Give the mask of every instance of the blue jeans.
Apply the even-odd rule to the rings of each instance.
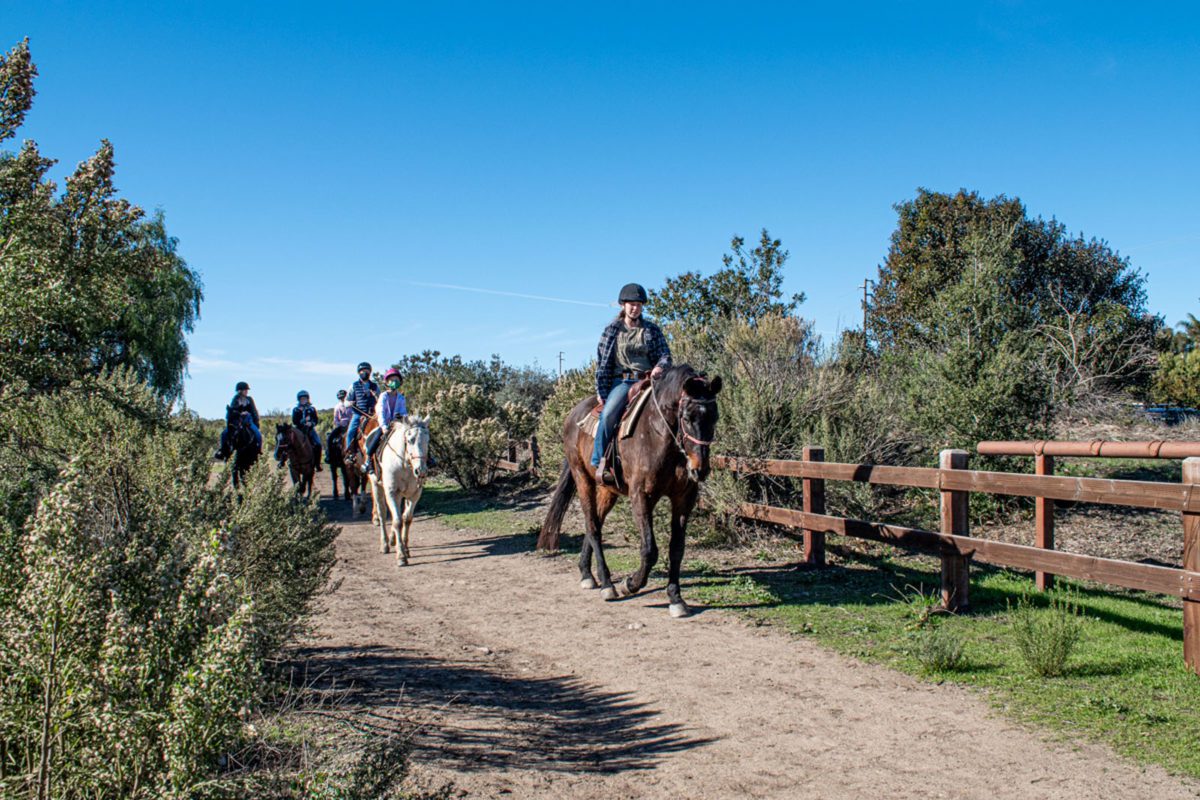
[[[310,441],[315,450],[319,451],[321,449],[322,445],[319,435],[314,427],[310,427],[306,429]]]
[[[351,442],[355,439],[359,427],[362,421],[362,415],[356,412],[352,416],[346,431],[345,448],[347,452],[350,450]]]
[[[627,403],[629,390],[637,382],[633,380],[620,380],[614,384],[605,401],[597,429],[591,462],[593,467],[598,467],[613,436]]]

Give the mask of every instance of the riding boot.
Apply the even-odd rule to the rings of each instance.
[[[321,448],[318,446],[316,449],[316,457],[314,458],[315,466],[315,470],[318,472],[324,471],[323,470],[321,458]],[[327,464],[327,458],[326,461]]]

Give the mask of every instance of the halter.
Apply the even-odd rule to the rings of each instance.
[[[687,452],[682,443],[681,438],[691,442],[698,446],[711,446],[716,439],[707,441],[699,439],[687,432],[683,424],[683,408],[686,403],[705,405],[715,404],[715,398],[699,398],[689,397],[686,392],[682,393],[676,408],[677,420],[677,429],[673,429],[667,420],[656,395],[654,381],[652,380],[650,385],[651,399],[664,425],[670,433],[673,441],[680,452],[686,457]]]

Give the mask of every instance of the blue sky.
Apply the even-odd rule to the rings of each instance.
[[[716,270],[733,233],[752,239],[765,226],[792,251],[785,290],[809,295],[803,310],[827,338],[859,323],[862,278],[874,275],[895,223],[893,204],[913,196],[917,187],[1018,196],[1033,215],[1055,216],[1072,231],[1102,237],[1148,275],[1151,306],[1171,323],[1200,310],[1200,153],[1200,7],[1193,3],[426,3],[77,3],[4,1],[0,21],[4,48],[28,35],[41,74],[34,108],[18,138],[35,138],[63,175],[107,136],[117,149],[117,183],[127,198],[163,210],[185,258],[203,276],[206,298],[195,333],[185,399],[204,416],[218,416],[237,379],[247,379],[261,408],[289,406],[300,387],[326,406],[361,358],[379,365],[427,348],[478,359],[497,353],[511,363],[576,366],[588,361],[619,286],[634,279],[652,287],[687,269]],[[567,300],[562,302],[445,287],[451,286]]]

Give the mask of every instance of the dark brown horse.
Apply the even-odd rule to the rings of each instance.
[[[339,499],[338,475],[341,474],[346,499],[351,501],[351,473],[344,460],[345,426],[337,426],[330,431],[326,438],[326,448],[325,452],[330,469],[330,477],[332,488],[333,500]]]
[[[277,424],[275,457],[281,467],[286,462],[298,496],[306,498],[311,497],[315,467],[315,452],[309,437],[302,431],[289,423]]]
[[[644,391],[651,392],[630,437],[619,440],[621,486],[597,485],[590,462],[594,439],[577,425],[598,403],[594,396],[579,402],[567,416],[563,428],[564,463],[538,542],[538,549],[557,551],[561,523],[573,494],[578,491],[586,529],[579,562],[582,589],[595,589],[597,584],[590,567],[593,553],[595,557],[603,599],[614,600],[619,594],[613,585],[601,544],[601,526],[620,495],[628,495],[641,535],[641,559],[639,568],[622,585],[623,594],[630,595],[642,590],[659,556],[652,525],[653,509],[664,496],[671,502],[671,527],[667,592],[670,615],[678,618],[690,613],[679,592],[680,570],[684,552],[686,524],[698,500],[699,484],[709,473],[709,451],[718,417],[716,397],[722,387],[719,376],[709,380],[685,364],[668,369]]]

